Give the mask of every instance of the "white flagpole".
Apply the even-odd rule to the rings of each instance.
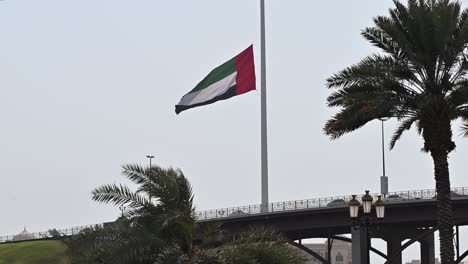
[[[266,50],[265,27],[265,0],[260,0],[261,18],[261,200],[262,206],[264,211],[268,212],[268,205],[269,201],[268,196],[268,161],[267,138],[267,113],[266,90]]]

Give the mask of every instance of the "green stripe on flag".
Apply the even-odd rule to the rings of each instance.
[[[236,66],[235,59],[232,59],[211,71],[194,89],[189,92],[189,94],[195,92],[202,90],[215,83],[225,78],[235,72],[236,72]]]

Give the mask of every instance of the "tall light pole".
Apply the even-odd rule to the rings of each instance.
[[[382,158],[382,176],[380,177],[381,189],[381,193],[385,198],[388,193],[388,178],[386,174],[385,152],[385,141],[384,126],[384,122],[388,120],[390,118],[382,118],[378,119],[381,121],[381,130]]]
[[[149,166],[151,169],[152,165],[152,159],[156,157],[152,155],[148,155],[145,157],[149,159]]]

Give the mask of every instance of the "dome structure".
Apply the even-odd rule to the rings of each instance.
[[[34,235],[33,234],[28,232],[25,226],[24,229],[21,233],[20,233],[14,236],[13,235],[12,241],[16,241],[27,240],[34,239]]]

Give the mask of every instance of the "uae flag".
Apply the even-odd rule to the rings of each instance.
[[[237,95],[243,94],[256,89],[256,84],[253,53],[253,47],[252,45],[232,59],[211,71],[195,88],[185,95],[175,107],[176,114],[188,109],[213,103],[217,101],[224,100]]]

